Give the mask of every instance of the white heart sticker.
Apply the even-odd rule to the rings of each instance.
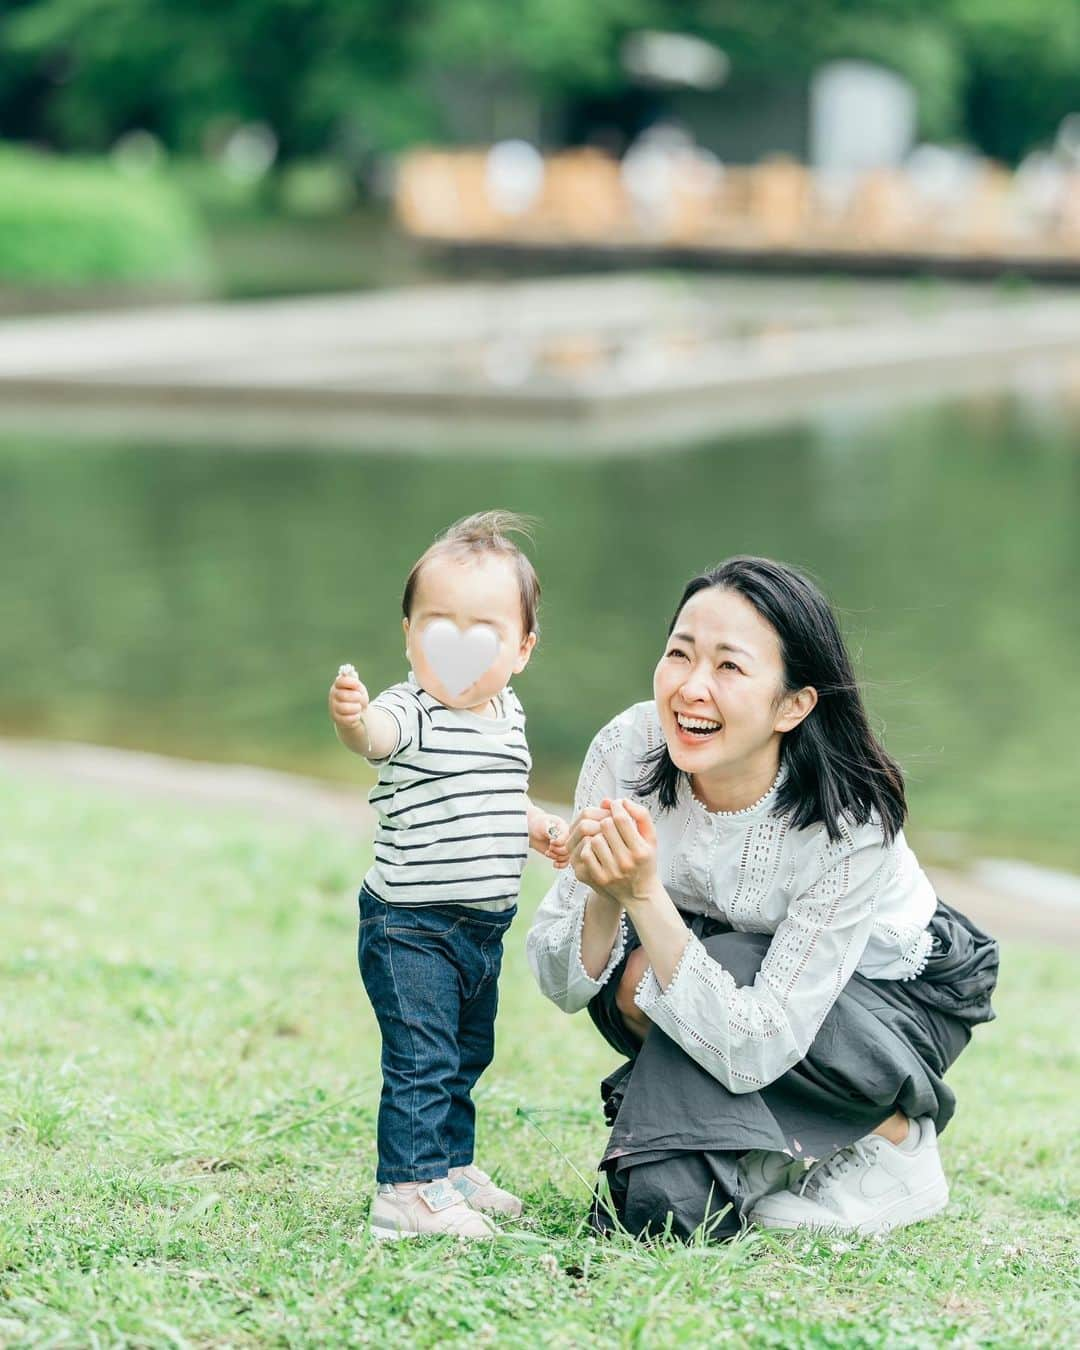
[[[422,648],[436,675],[451,695],[455,697],[476,682],[493,664],[498,654],[499,638],[494,629],[486,624],[476,624],[463,633],[449,619],[435,619],[427,626],[421,637]]]

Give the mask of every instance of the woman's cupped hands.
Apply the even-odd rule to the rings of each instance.
[[[604,894],[629,910],[654,898],[658,884],[656,832],[649,812],[639,803],[627,798],[612,799],[604,798],[598,806],[584,809],[573,821],[569,836],[570,864],[578,880],[595,891]]]

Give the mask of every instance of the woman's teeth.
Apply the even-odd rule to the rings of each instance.
[[[682,730],[703,736],[710,734],[720,729],[720,724],[711,720],[685,717],[677,714],[677,724]]]

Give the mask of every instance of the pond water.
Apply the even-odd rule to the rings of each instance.
[[[1078,870],[1075,673],[1080,663],[1078,502],[1080,410],[1059,391],[1036,399],[999,394],[885,411],[835,411],[811,421],[674,451],[616,459],[322,453],[217,449],[8,434],[0,447],[0,733],[111,743],[201,758],[249,761],[367,784],[371,771],[337,745],[327,720],[324,694],[340,662],[352,661],[373,691],[404,676],[399,594],[410,564],[437,532],[471,510],[500,505],[539,517],[534,555],[544,588],[541,643],[516,687],[529,713],[537,795],[566,800],[589,737],[617,710],[651,694],[651,673],[682,584],[696,570],[737,552],[763,553],[811,570],[839,608],[876,730],[907,772],[912,838],[962,840],[981,851],[1043,860]]]

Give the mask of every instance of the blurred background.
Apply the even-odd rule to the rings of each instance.
[[[79,742],[275,768],[364,787],[371,774],[333,740],[324,694],[340,662],[353,661],[372,690],[404,677],[399,594],[412,560],[457,516],[498,505],[538,517],[534,555],[544,588],[541,644],[518,688],[529,714],[537,796],[566,801],[591,734],[627,703],[646,697],[670,613],[687,577],[737,551],[771,555],[810,570],[838,607],[877,731],[908,774],[912,841],[927,860],[1011,859],[1078,874],[1075,717],[1080,395],[1080,7],[1070,0],[767,0],[670,4],[657,0],[417,0],[223,0],[212,6],[144,0],[8,0],[0,14],[0,735],[10,742]]]

